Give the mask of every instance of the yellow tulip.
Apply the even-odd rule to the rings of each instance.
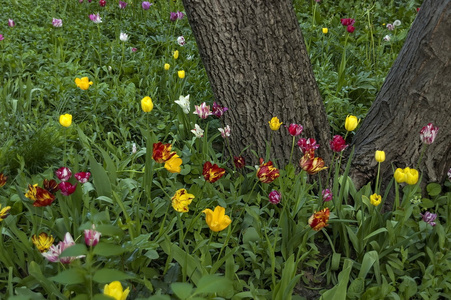
[[[148,95],[141,100],[141,106],[143,111],[147,113],[152,111],[153,109],[153,104],[152,100]]]
[[[164,65],[164,70],[169,70],[170,68],[170,64],[166,63]]]
[[[381,195],[379,195],[375,193],[376,194],[371,195],[370,197],[370,201],[372,205],[377,206],[381,203],[382,197],[381,199]]]
[[[88,77],[82,77],[81,79],[79,78],[75,78],[75,82],[77,86],[78,87],[83,90],[87,90],[93,83],[91,80],[90,82]]]
[[[346,118],[345,123],[345,127],[347,131],[352,131],[356,128],[360,121],[361,120],[356,118],[358,117],[352,115],[348,115]]]
[[[179,72],[178,70],[178,74],[179,78],[183,79],[184,77],[185,79],[185,71],[184,70],[180,70]]]
[[[328,32],[328,28],[322,28],[322,30],[323,34],[327,34]]]
[[[413,185],[417,183],[419,178],[419,173],[416,169],[412,169],[407,167],[407,168],[403,169],[405,170],[405,182],[410,185]]]
[[[9,216],[9,212],[11,208],[10,206],[7,206],[3,208],[1,208],[1,203],[0,205],[0,222],[4,220],[5,218]]]
[[[63,114],[65,115],[60,115],[59,120],[60,124],[64,127],[69,127],[71,125],[72,121],[72,115],[70,114]]]
[[[269,122],[270,129],[274,131],[278,130],[283,123],[279,121],[280,120],[276,117],[273,117]]]
[[[43,232],[38,235],[33,235],[32,237],[32,241],[33,243],[41,253],[45,252],[53,245],[54,239],[52,235],[50,235],[50,236]]]
[[[401,183],[405,182],[405,174],[403,169],[399,168],[397,168],[394,173],[394,177],[396,181],[396,182]]]
[[[213,212],[211,209],[206,209],[202,211],[206,216],[206,222],[209,227],[212,231],[217,232],[221,231],[228,227],[231,223],[232,222],[229,216],[225,215],[225,208],[224,208],[220,206],[216,206]]]
[[[377,150],[375,153],[375,160],[378,162],[384,162],[385,160],[385,152],[383,151]]]
[[[412,169],[408,167],[404,169],[398,168],[395,170],[394,177],[396,181],[396,182],[401,183],[405,182],[410,185],[413,185],[417,183],[419,178],[419,173],[416,169]]]
[[[179,173],[181,172],[181,168],[182,160],[176,153],[175,155],[170,158],[170,159],[166,161],[164,166],[166,169],[168,171],[172,173]]]
[[[175,60],[176,59],[179,57],[179,51],[177,50],[173,52],[173,56]]]
[[[109,284],[106,284],[104,288],[104,295],[110,296],[116,300],[125,300],[127,297],[130,291],[129,287],[125,290],[123,290],[123,288],[120,282],[118,281],[114,281]]]
[[[171,199],[173,208],[178,212],[188,212],[189,210],[189,206],[195,197],[193,194],[189,194],[186,189],[179,189]]]

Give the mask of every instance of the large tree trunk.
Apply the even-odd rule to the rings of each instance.
[[[451,0],[426,0],[423,4],[416,19],[413,24],[402,49],[388,75],[377,97],[353,140],[355,147],[355,153],[352,165],[352,177],[357,186],[360,187],[375,177],[377,168],[374,158],[374,150],[385,150],[387,161],[381,165],[381,171],[385,179],[391,179],[393,174],[392,167],[411,167],[416,168],[422,147],[419,137],[419,133],[422,127],[431,122],[439,128],[438,135],[434,143],[428,147],[419,170],[423,171],[423,182],[443,182],[447,171],[451,166],[451,10]]]
[[[315,138],[321,145],[319,155],[329,161],[328,145],[330,137],[329,127],[323,104],[306,50],[303,37],[296,18],[291,0],[183,0],[183,3],[217,102],[230,108],[226,115],[226,123],[231,126],[231,142],[233,155],[238,155],[245,147],[250,146],[246,157],[251,158],[249,150],[254,150],[263,158],[265,153],[265,141],[270,140],[271,132],[267,122],[275,115],[286,125],[293,123],[301,124],[305,127],[302,136]],[[273,134],[271,154],[279,159],[279,164],[283,165],[289,159],[292,140],[283,126],[278,133]],[[294,158],[299,159],[302,154],[296,149]]]

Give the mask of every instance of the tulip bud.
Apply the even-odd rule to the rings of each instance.
[[[279,121],[280,120],[276,117],[273,117],[269,122],[270,129],[274,131],[279,130],[280,127],[283,123]]]
[[[152,111],[153,109],[153,104],[152,100],[148,95],[141,100],[141,106],[143,111],[147,113]]]
[[[114,281],[109,284],[106,284],[104,288],[104,295],[110,296],[110,298],[124,300],[126,299],[130,291],[130,287],[124,290],[120,282],[118,281]]]
[[[184,70],[180,70],[179,72],[178,70],[178,75],[180,79],[186,78],[185,77],[185,71]]]
[[[349,115],[346,117],[345,124],[345,129],[348,131],[353,131],[357,126],[360,120],[355,116],[351,115]]]
[[[385,152],[383,151],[377,150],[375,153],[375,160],[380,163],[380,162],[384,162],[385,160]]]
[[[281,199],[281,193],[276,190],[273,190],[273,191],[269,193],[269,200],[272,204],[276,204],[280,203]]]
[[[370,196],[370,201],[372,205],[377,206],[381,203],[382,200],[381,195],[379,195],[375,193]]]
[[[60,115],[59,121],[62,126],[65,127],[69,127],[71,125],[72,121],[72,115],[70,114],[63,114],[65,115]]]
[[[92,229],[90,229],[84,230],[84,232],[85,244],[88,246],[93,247],[97,245],[100,239],[101,233],[95,230],[95,225],[92,225]]]

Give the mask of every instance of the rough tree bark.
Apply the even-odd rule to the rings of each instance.
[[[451,0],[425,0],[416,19],[412,25],[404,45],[366,117],[354,138],[355,152],[351,169],[351,177],[359,188],[374,178],[377,170],[374,154],[375,150],[385,150],[387,162],[381,165],[381,171],[385,179],[391,179],[393,174],[391,161],[394,167],[416,167],[422,147],[419,137],[419,133],[422,127],[431,122],[440,129],[434,143],[428,147],[420,167],[423,174],[423,182],[444,182],[447,171],[451,166],[451,14]]]
[[[209,78],[216,101],[230,109],[226,114],[226,123],[231,126],[231,143],[233,155],[237,155],[247,146],[263,158],[265,153],[265,141],[270,139],[271,133],[267,122],[276,115],[285,125],[291,123],[303,124],[304,128],[302,136],[315,138],[321,145],[319,153],[327,162],[331,158],[328,150],[330,131],[323,103],[313,73],[300,28],[294,12],[292,0],[183,0],[185,10],[199,49],[201,57]],[[278,159],[281,166],[289,159],[292,139],[282,127],[279,132],[273,134],[271,154]],[[297,151],[296,159],[300,159],[301,153]],[[253,158],[248,149],[247,158]]]

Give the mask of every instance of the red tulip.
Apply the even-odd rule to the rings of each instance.
[[[222,177],[225,173],[225,169],[219,167],[218,165],[214,164],[212,166],[211,162],[208,161],[204,164],[203,169],[203,173],[202,173],[206,181],[210,181],[208,182],[213,183],[215,182]]]

